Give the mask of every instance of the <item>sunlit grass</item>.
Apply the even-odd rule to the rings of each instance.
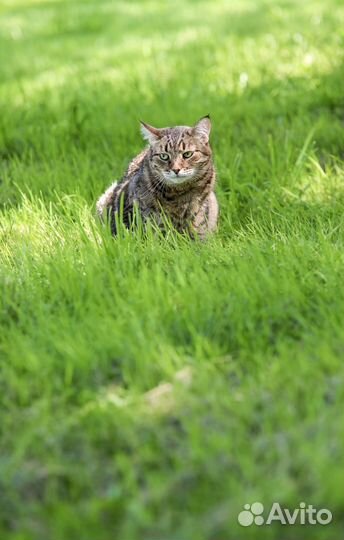
[[[0,358],[1,417],[0,428],[0,538],[6,540],[108,540],[112,538],[128,540],[216,540],[238,538],[337,540],[343,531],[343,316],[344,307],[343,270],[344,181],[343,78],[344,10],[341,2],[267,0],[166,2],[58,1],[14,0],[0,3]],[[172,232],[164,239],[151,228],[146,234],[124,231],[115,239],[95,219],[95,201],[109,183],[123,173],[129,160],[142,148],[138,119],[160,126],[191,123],[208,112],[213,120],[212,142],[218,174],[217,192],[221,208],[219,232],[206,243],[193,242]],[[246,502],[278,502],[292,510],[302,501],[333,511],[333,523],[325,527],[239,527],[236,516]]]

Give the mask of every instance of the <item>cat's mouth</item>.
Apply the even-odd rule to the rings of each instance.
[[[183,183],[189,181],[193,178],[195,172],[194,169],[189,169],[187,170],[182,170],[177,174],[173,171],[164,171],[163,174],[164,179],[167,184],[172,185],[182,184]]]

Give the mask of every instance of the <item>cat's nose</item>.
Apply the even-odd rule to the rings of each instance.
[[[179,169],[175,168],[172,169],[175,174],[176,174],[177,176],[180,171],[180,167]]]

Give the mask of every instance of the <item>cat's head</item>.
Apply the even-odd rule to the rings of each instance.
[[[185,126],[181,126],[162,128],[155,128],[141,121],[141,129],[143,136],[150,144],[150,166],[158,176],[162,178],[165,184],[172,186],[196,180],[202,176],[211,162],[211,149],[209,143],[209,138],[211,127],[211,122],[209,116],[205,116],[198,121],[193,127]]]

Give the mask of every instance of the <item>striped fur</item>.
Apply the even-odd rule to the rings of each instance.
[[[163,230],[167,219],[180,232],[187,232],[192,236],[198,235],[201,239],[216,229],[218,216],[218,204],[214,193],[215,179],[215,172],[209,140],[211,125],[209,117],[203,117],[193,127],[183,126],[158,129],[141,122],[142,135],[149,141],[149,146],[133,159],[120,182],[112,184],[100,198],[97,203],[97,210],[100,218],[109,217],[112,232],[116,235],[116,215],[120,217],[128,228],[133,221],[134,209],[136,206],[144,223],[151,218]]]

